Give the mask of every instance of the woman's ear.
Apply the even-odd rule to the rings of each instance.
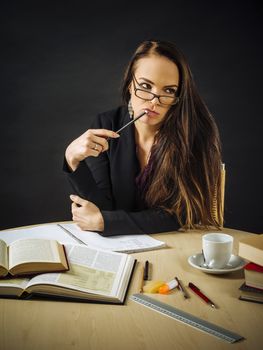
[[[134,112],[132,107],[131,98],[128,103],[128,110],[130,117],[130,119],[133,119],[134,115]]]

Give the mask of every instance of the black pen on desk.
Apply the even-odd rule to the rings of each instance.
[[[132,124],[144,115],[147,114],[147,110],[144,110],[142,113],[130,121],[118,130],[114,132],[118,133],[122,132],[121,131],[127,127]]]
[[[216,305],[206,296],[202,293],[198,287],[193,284],[194,283],[189,282],[189,284],[188,285],[191,290],[213,308],[216,308]]]
[[[140,293],[144,292],[143,291],[144,281],[148,280],[149,264],[148,259],[145,263],[145,264],[142,268],[141,280],[140,283],[141,281],[140,288]]]
[[[144,270],[144,280],[148,280],[149,276],[149,262],[148,259],[145,263]]]
[[[182,292],[185,299],[189,298],[189,296],[186,291],[177,277],[175,277],[176,282],[177,280],[179,290]]]

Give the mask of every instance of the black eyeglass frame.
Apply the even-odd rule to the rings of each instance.
[[[139,84],[136,78],[135,79],[135,75],[133,75],[132,78],[133,83],[134,87],[134,90],[135,96],[146,101],[151,101],[156,97],[157,97],[160,104],[168,106],[176,105],[179,101],[179,97],[177,96],[174,97],[174,101],[170,103],[165,103],[161,102],[160,98],[164,97],[173,99],[172,98],[171,96],[163,95],[158,95],[149,91],[143,89],[137,88],[134,82],[135,81],[139,86]],[[153,96],[151,99],[146,99],[141,97],[137,95],[137,91],[140,91],[145,92]]]

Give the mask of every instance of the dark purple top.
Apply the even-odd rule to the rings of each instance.
[[[146,165],[142,171],[140,171],[140,172],[135,179],[135,181],[138,193],[142,199],[144,199],[146,192],[148,188],[149,183],[148,181],[150,174],[151,173],[153,164],[152,153],[151,154],[147,164]]]

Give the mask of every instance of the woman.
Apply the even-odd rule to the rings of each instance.
[[[220,192],[221,184],[221,155],[219,135],[215,122],[197,91],[188,65],[183,55],[172,42],[156,41],[145,41],[136,50],[127,68],[124,78],[122,92],[124,105],[114,110],[98,115],[91,128],[74,141],[67,147],[65,155],[65,170],[77,195],[71,195],[73,220],[83,230],[99,231],[103,236],[126,234],[153,233],[178,230],[180,227],[193,228],[199,225],[219,227],[222,214]],[[130,120],[144,111],[145,115],[119,133],[114,133]]]

